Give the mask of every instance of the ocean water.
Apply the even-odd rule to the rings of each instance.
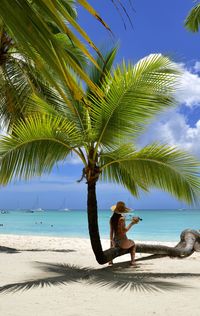
[[[7,210],[7,212],[3,211],[0,211],[0,234],[34,235],[48,236],[88,238],[87,214],[85,210],[75,210],[63,211],[55,210],[35,211],[31,213],[24,210]],[[187,228],[196,229],[200,229],[200,210],[191,210],[182,209],[178,210],[135,210],[134,213],[126,215],[127,225],[130,220],[130,216],[140,216],[143,220],[133,227],[128,233],[128,237],[138,240],[145,241],[149,240],[154,241],[178,241],[181,231]],[[109,238],[109,220],[112,212],[109,210],[99,210],[99,225],[100,233],[102,238]]]

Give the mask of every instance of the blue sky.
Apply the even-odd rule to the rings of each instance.
[[[143,0],[132,0],[134,10],[131,10],[127,0],[122,2],[127,4],[127,8],[132,20],[133,30],[126,18],[126,31],[124,28],[122,20],[109,0],[90,0],[89,2],[94,6],[111,28],[115,36],[113,37],[97,22],[82,9],[78,8],[79,16],[79,22],[98,46],[111,44],[119,41],[120,47],[116,62],[120,62],[124,59],[134,62],[147,55],[155,53],[169,54],[183,71],[181,82],[181,90],[177,95],[177,108],[161,115],[153,122],[146,133],[138,141],[139,145],[144,145],[154,140],[168,143],[190,151],[200,159],[200,54],[199,47],[200,33],[196,34],[190,33],[184,29],[183,21],[194,3],[192,0],[153,0],[149,1]],[[65,199],[66,207],[73,208],[86,208],[86,186],[84,182],[79,184],[75,181],[80,178],[82,166],[74,157],[68,163],[62,164],[49,175],[34,179],[28,182],[17,182],[0,189],[0,208],[31,208],[39,198],[38,207],[49,208],[59,208]],[[124,200],[135,208],[177,208],[184,207],[184,205],[167,194],[160,191],[153,190],[147,194],[142,194],[138,201],[122,188],[112,184],[100,183],[97,188],[98,199],[100,208],[108,208],[118,200]]]

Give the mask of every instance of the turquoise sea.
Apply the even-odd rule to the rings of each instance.
[[[87,215],[86,210],[70,210],[66,211],[54,210],[35,211],[25,210],[0,210],[0,234],[33,235],[67,237],[77,237],[88,238]],[[127,224],[133,215],[141,217],[143,219],[139,224],[135,225],[133,229],[128,232],[128,236],[136,240],[167,241],[178,241],[181,231],[187,228],[200,229],[200,210],[192,210],[180,209],[178,210],[136,210],[131,214],[126,215]],[[111,214],[111,210],[99,210],[99,226],[102,239],[103,238],[109,238],[109,221]]]

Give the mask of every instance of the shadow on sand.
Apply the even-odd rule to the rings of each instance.
[[[44,278],[37,278],[17,283],[9,284],[0,287],[0,293],[14,293],[21,290],[29,290],[38,287],[42,287],[63,285],[67,285],[71,283],[79,283],[96,286],[113,288],[118,290],[122,290],[150,292],[167,291],[176,290],[184,288],[189,288],[191,287],[175,282],[176,279],[185,278],[200,277],[200,274],[186,273],[157,273],[145,272],[145,266],[143,263],[142,267],[137,263],[135,268],[129,266],[129,262],[117,263],[113,266],[96,269],[85,267],[74,266],[76,265],[46,263],[36,262],[36,267],[40,269],[44,274]]]
[[[76,252],[76,250],[70,249],[22,249],[24,250],[20,250],[20,252],[56,252],[63,253]]]
[[[3,246],[0,246],[0,253],[3,253],[1,252],[6,253],[10,253],[8,254],[13,253],[19,253],[20,251],[14,248],[7,247]]]
[[[77,250],[69,249],[19,249],[13,248],[2,246],[0,246],[0,253],[13,253],[30,252],[58,252],[65,253],[74,252]]]

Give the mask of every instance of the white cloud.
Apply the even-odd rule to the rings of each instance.
[[[185,64],[177,64],[177,68],[182,71],[182,74],[180,82],[180,87],[176,95],[179,106],[175,109],[170,110],[159,116],[149,127],[147,131],[141,138],[138,143],[139,147],[143,146],[156,141],[173,146],[176,146],[187,151],[196,156],[200,158],[200,109],[199,112],[199,117],[196,118],[196,122],[194,126],[190,126],[187,119],[187,116],[178,112],[182,104],[186,106],[190,107],[191,114],[194,107],[200,107],[200,78],[197,73],[200,72],[200,63],[198,60],[191,69],[187,69]]]
[[[176,95],[177,100],[180,104],[184,104],[189,107],[198,106],[200,106],[200,78],[198,74],[196,73],[199,68],[200,71],[200,62],[196,62],[194,66],[191,70],[186,69],[186,66],[183,64],[177,64],[178,69],[180,69],[183,73],[180,80],[179,85],[180,83],[180,87]],[[192,72],[195,71],[195,73]]]
[[[200,72],[200,62],[198,61],[196,61],[193,68],[196,73]]]
[[[162,143],[168,144],[172,146],[176,146],[189,152],[199,157],[200,159],[200,120],[197,121],[194,127],[192,127],[188,124],[185,116],[173,110],[161,117],[159,121],[153,123],[149,128],[146,133],[142,136],[140,142],[139,140],[139,145],[142,146],[153,142],[158,141]]]
[[[75,165],[78,164],[83,164],[82,160],[77,156],[71,156],[67,158],[66,163]]]

